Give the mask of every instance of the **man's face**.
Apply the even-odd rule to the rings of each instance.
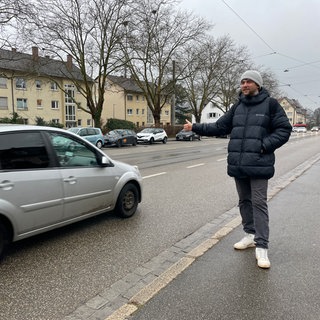
[[[240,86],[242,93],[246,96],[253,96],[258,94],[259,90],[259,86],[253,81],[249,79],[243,79],[241,82]]]

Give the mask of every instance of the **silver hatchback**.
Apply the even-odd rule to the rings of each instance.
[[[75,222],[104,212],[113,211],[123,218],[131,217],[135,213],[142,196],[142,177],[137,167],[115,161],[106,156],[102,151],[84,139],[70,132],[61,129],[36,126],[12,125],[0,125],[0,258],[2,257],[9,243]]]

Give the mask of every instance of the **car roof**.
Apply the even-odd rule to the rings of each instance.
[[[40,126],[32,125],[14,124],[0,124],[0,132],[19,131],[32,131],[36,130],[51,131],[56,131],[65,132],[65,130],[59,128],[53,127]]]

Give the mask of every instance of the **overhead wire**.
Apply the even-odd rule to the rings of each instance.
[[[295,68],[306,66],[314,64],[318,62],[320,62],[320,60],[319,60],[312,62],[306,62],[291,56],[278,52],[268,43],[243,19],[225,0],[221,0],[245,25],[271,50],[271,52],[270,53],[255,57],[255,58],[259,58],[271,55],[275,55],[275,54],[300,63],[301,64],[290,68],[286,68],[282,71],[287,72]],[[308,95],[304,94],[293,88],[292,84],[284,84],[279,86],[286,86],[290,87],[290,89],[298,93],[303,96],[308,98]],[[309,98],[310,101],[316,103],[316,102],[312,100]],[[320,68],[320,66],[316,66],[314,67]]]

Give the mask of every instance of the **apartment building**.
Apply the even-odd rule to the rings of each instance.
[[[138,127],[149,127],[155,124],[152,113],[148,106],[147,101],[143,92],[131,78],[128,78],[110,75],[108,78],[108,84],[105,93],[105,97],[102,115],[103,122],[110,118],[121,119],[133,122]],[[171,117],[170,108],[170,104],[167,104],[162,108],[160,121],[162,126],[169,125]]]
[[[291,125],[297,124],[299,123],[306,124],[306,111],[297,100],[293,99],[290,99],[286,97],[282,97],[284,98],[279,99],[279,102],[281,106],[282,106],[286,113]]]
[[[69,54],[65,62],[52,59],[47,56],[40,56],[39,51],[37,47],[32,47],[32,54],[19,53],[16,49],[8,50],[0,49],[0,118],[12,117],[13,113],[17,113],[23,119],[25,124],[35,124],[37,118],[41,118],[47,122],[61,123],[65,128],[79,125],[88,126],[92,126],[92,120],[90,115],[78,107],[86,107],[86,99],[79,92],[71,79],[75,79],[81,85],[82,76],[79,69],[72,62],[72,58]]]

